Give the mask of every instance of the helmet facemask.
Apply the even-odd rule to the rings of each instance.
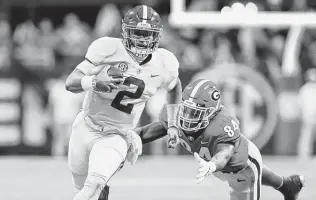
[[[180,105],[180,107],[178,119],[178,125],[182,130],[190,132],[195,131],[206,128],[208,126],[210,118],[219,110],[220,105],[220,101],[218,101],[216,107],[210,107],[206,108],[202,106],[197,105],[194,103],[187,101],[183,101]]]
[[[126,49],[130,51],[135,57],[139,59],[143,59],[147,57],[148,55],[152,53],[158,48],[159,42],[162,32],[162,28],[158,29],[159,28],[151,28],[149,24],[145,23],[141,25],[134,26],[130,25],[127,25],[123,23],[122,27],[123,31],[123,43]]]

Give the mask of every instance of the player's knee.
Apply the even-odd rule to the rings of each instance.
[[[118,135],[112,135],[95,144],[93,148],[100,149],[102,149],[98,151],[109,151],[109,148],[114,150],[118,153],[120,154],[123,159],[126,157],[127,149],[128,151],[128,146],[126,141],[122,136]],[[112,154],[111,152],[108,152],[108,154]]]
[[[100,153],[98,154],[94,153],[93,155],[91,152],[90,156],[89,165],[89,169],[90,173],[95,173],[107,178],[108,179],[113,176],[113,174],[117,172],[121,166],[125,159],[121,153],[114,149],[113,148],[103,147],[102,151],[97,151]]]
[[[85,182],[84,186],[81,191],[81,194],[90,200],[90,199],[94,199],[99,196],[102,190],[105,186],[108,180],[104,177],[100,175],[91,173],[92,174],[89,174]]]

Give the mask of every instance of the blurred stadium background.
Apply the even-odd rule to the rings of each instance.
[[[66,162],[66,149],[72,121],[81,105],[82,95],[73,95],[65,91],[63,83],[66,77],[83,58],[90,43],[95,39],[102,36],[120,37],[121,25],[121,18],[128,9],[139,4],[146,4],[153,7],[162,17],[165,23],[160,46],[172,51],[180,61],[180,77],[184,85],[194,79],[201,77],[212,79],[219,84],[224,97],[224,104],[239,117],[243,133],[253,140],[260,149],[268,166],[284,175],[296,172],[304,174],[307,178],[307,187],[303,190],[300,200],[316,199],[316,172],[316,161],[312,157],[316,151],[315,135],[316,115],[316,37],[315,26],[298,26],[268,25],[252,27],[223,24],[219,26],[205,25],[196,26],[188,21],[176,23],[178,19],[168,20],[172,10],[180,0],[97,0],[0,0],[0,155],[1,199],[19,200],[60,199],[72,199],[71,181]],[[183,149],[170,150],[166,149],[166,141],[163,140],[144,146],[144,156],[134,168],[125,167],[114,180],[110,198],[119,200],[128,199],[152,200],[183,199],[228,199],[228,189],[225,185],[211,178],[200,186],[195,185],[195,167],[193,159]],[[313,12],[316,7],[315,0],[252,0],[260,11],[287,13]],[[200,11],[211,13],[220,11],[224,6],[230,6],[237,1],[229,0],[185,0],[185,8],[187,12]],[[149,101],[139,125],[144,125],[157,119],[161,107],[166,98],[166,91],[161,91]],[[269,188],[265,188],[262,195],[264,200],[275,198],[282,199],[281,195]],[[199,19],[190,18],[195,22]],[[244,4],[249,2],[240,0]],[[184,156],[174,157],[178,154]]]

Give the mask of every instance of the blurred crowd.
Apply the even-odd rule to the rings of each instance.
[[[164,30],[160,45],[174,53],[180,62],[180,77],[184,86],[193,78],[200,77],[211,69],[210,74],[218,74],[213,71],[227,63],[236,63],[256,71],[267,81],[268,87],[277,95],[282,75],[282,67],[283,55],[289,29],[252,28],[234,29],[229,28],[217,29],[195,29],[190,27],[179,29],[170,26],[167,21],[170,10],[170,2],[154,0],[146,1],[131,1],[127,3],[122,0],[117,3],[110,3],[103,5],[80,6],[74,5],[73,10],[70,5],[56,14],[55,10],[63,7],[13,7],[10,12],[0,14],[0,70],[2,74],[0,78],[14,78],[18,80],[21,93],[17,98],[22,110],[19,115],[21,119],[16,119],[16,123],[22,127],[20,136],[16,144],[25,147],[35,147],[44,146],[44,150],[35,149],[33,153],[44,152],[48,149],[54,155],[59,156],[65,154],[72,121],[78,110],[82,101],[82,95],[74,95],[65,91],[64,86],[65,78],[83,59],[89,45],[94,39],[104,36],[121,37],[121,18],[127,10],[135,5],[143,3],[154,7],[164,21]],[[241,95],[230,91],[236,91],[236,84],[243,84],[242,89],[246,98],[251,97],[253,101],[245,101],[245,105],[253,103],[264,116],[257,120],[241,114],[243,107],[233,109],[239,117],[245,118],[245,123],[253,122],[253,132],[257,132],[269,125],[274,129],[277,122],[276,118],[271,117],[271,123],[267,125],[261,121],[269,117],[266,111],[270,109],[269,105],[262,104],[257,106],[258,101],[267,97],[258,97],[262,91],[257,91],[243,81],[248,77],[237,80],[231,79],[225,82],[224,96]],[[313,80],[303,75],[316,73],[310,70],[316,67],[316,50],[315,39],[316,35],[314,30],[305,30],[304,36],[302,40],[298,58],[301,70],[297,77],[300,84]],[[254,0],[259,10],[276,11],[301,11],[313,9],[312,2],[299,0]],[[234,1],[228,0],[187,0],[187,11],[219,11],[224,5],[229,5]],[[162,99],[166,99],[166,91],[160,91],[148,104],[141,125],[157,120]],[[170,154],[159,142],[145,148],[146,152],[157,154]],[[225,102],[233,107],[241,104],[235,99],[226,97]],[[1,135],[0,140],[9,141],[11,136]],[[312,141],[310,131],[306,135],[308,142]],[[305,92],[306,99],[315,97]],[[310,150],[305,150],[304,154],[311,154]],[[311,91],[315,91],[315,86],[311,86]],[[274,153],[267,149],[266,153]],[[6,146],[7,142],[0,142]],[[254,134],[249,130],[249,135]],[[271,134],[275,131],[270,129]],[[5,87],[0,84],[0,88]]]

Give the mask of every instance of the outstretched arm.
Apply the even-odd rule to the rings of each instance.
[[[166,135],[167,135],[167,131],[164,127],[160,122],[155,122],[150,124],[149,124],[145,126],[137,128],[135,131],[136,133],[140,135],[143,144],[148,143],[163,137]]]
[[[227,163],[233,155],[234,153],[234,146],[230,144],[220,143],[221,144],[217,144],[217,148],[218,152],[214,155],[210,161],[211,162],[215,164],[216,170],[214,171],[219,171],[225,167]]]
[[[198,184],[202,182],[206,176],[210,175],[211,174],[216,171],[219,171],[224,168],[227,163],[234,153],[234,146],[230,144],[226,144],[222,143],[224,144],[218,144],[217,147],[217,152],[212,158],[210,161],[206,161],[200,157],[198,153],[195,152],[194,155],[198,165],[199,165],[198,174],[196,177],[197,181]]]
[[[181,82],[179,78],[178,78],[174,80],[168,88],[172,88],[169,92],[169,101],[167,106],[168,130],[168,137],[169,135],[168,146],[170,148],[175,148],[175,147],[179,142],[178,130],[177,123],[177,116],[179,108],[179,104],[181,103],[182,91],[182,86]]]
[[[181,82],[179,78],[178,78],[173,81],[175,82],[171,82],[169,86],[169,88],[173,88],[168,91],[169,98],[169,102],[167,103],[172,104],[177,104],[181,103],[182,90],[182,86]]]
[[[168,125],[168,128],[173,127],[177,127],[177,115],[180,102],[181,104],[182,90],[182,86],[181,82],[179,78],[178,78],[173,81],[172,81],[168,87],[173,89],[168,90],[169,100],[167,106]]]

